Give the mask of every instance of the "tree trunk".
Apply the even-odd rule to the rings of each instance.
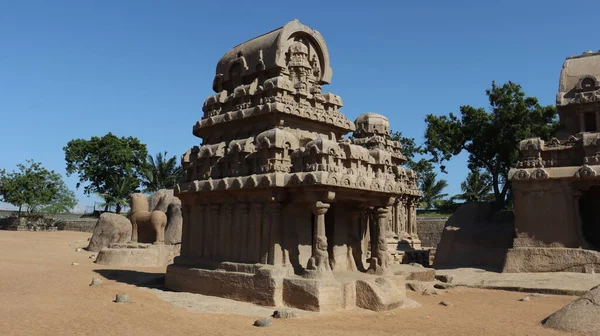
[[[104,212],[108,212],[109,210],[109,206],[110,205],[106,204],[105,203]]]
[[[117,204],[116,207],[116,213],[119,214],[120,214],[121,210],[121,204]]]
[[[22,206],[23,205],[19,205],[18,216],[19,218],[21,216]]]
[[[494,193],[494,205],[498,210],[503,208],[504,203],[504,195],[499,189],[498,182],[499,184],[499,179],[497,174],[493,173],[492,172],[492,176],[493,182],[492,182]]]

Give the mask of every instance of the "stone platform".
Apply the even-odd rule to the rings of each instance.
[[[451,276],[453,285],[477,288],[502,290],[522,292],[562,295],[583,295],[593,287],[600,284],[600,274],[593,274],[562,272],[536,273],[504,273],[492,272],[481,269],[471,268],[456,268],[458,269],[436,270],[436,275],[442,275]]]
[[[579,248],[564,248],[530,247],[516,247],[508,250],[503,268],[503,272],[511,273],[522,272],[568,272],[591,273],[600,273],[600,252],[596,251]]]
[[[151,244],[139,243],[128,243],[124,244],[111,244],[107,247],[100,250],[95,262],[99,264],[105,265],[127,267],[158,267],[167,265],[172,262],[173,258],[179,254],[180,245]]]
[[[238,263],[224,262],[209,268],[199,268],[174,264],[167,266],[166,287],[172,290],[191,292],[249,302],[265,306],[286,306],[309,311],[326,312],[360,308],[376,311],[384,311],[402,306],[406,298],[405,277],[400,275],[379,276],[356,272],[330,272],[325,276],[311,278],[294,275],[291,269],[274,267],[269,265],[256,264],[252,265]]]

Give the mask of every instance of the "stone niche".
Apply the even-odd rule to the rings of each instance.
[[[520,144],[520,158],[516,167],[508,173],[514,190],[515,235],[513,248],[509,250],[504,267],[504,272],[544,272],[561,271],[584,272],[600,272],[600,183],[600,52],[587,52],[582,55],[567,58],[562,68],[557,99],[557,106],[562,128],[557,137],[547,141],[537,138],[523,140]]]
[[[182,201],[183,223],[181,254],[167,270],[166,285],[170,289],[224,297],[270,306],[287,306],[316,311],[338,310],[360,307],[376,311],[400,307],[405,299],[404,278],[391,272],[392,252],[401,244],[414,248],[420,245],[416,230],[416,205],[421,193],[416,186],[416,173],[401,166],[405,160],[399,142],[390,140],[389,121],[384,116],[373,113],[364,114],[353,123],[341,113],[342,99],[335,94],[322,92],[322,87],[331,81],[332,72],[326,45],[320,33],[295,20],[280,28],[245,42],[228,51],[217,64],[213,87],[215,94],[207,98],[203,107],[204,116],[193,126],[193,134],[202,139],[202,144],[187,151],[182,157],[184,176],[176,189],[176,195]],[[353,131],[352,139],[343,137]]]

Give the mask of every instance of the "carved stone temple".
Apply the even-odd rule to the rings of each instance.
[[[516,168],[511,170],[509,174],[514,192],[514,208],[516,236],[506,258],[504,272],[547,272],[551,271],[600,272],[600,194],[600,52],[590,52],[567,58],[561,71],[557,104],[562,129],[558,136],[546,142],[537,137],[520,142],[520,158]]]
[[[345,309],[359,307],[375,310],[391,309],[401,305],[405,299],[404,278],[393,274],[390,268],[396,247],[419,248],[416,226],[416,205],[421,193],[417,188],[415,172],[400,167],[405,160],[399,142],[389,140],[389,121],[382,115],[371,113],[363,114],[353,123],[340,112],[343,100],[335,94],[322,92],[322,86],[330,83],[332,75],[327,47],[320,33],[295,20],[282,27],[234,47],[219,60],[213,84],[214,95],[207,98],[203,107],[204,116],[193,126],[193,134],[203,140],[202,145],[193,147],[181,157],[185,175],[175,191],[183,206],[183,228],[181,254],[167,270],[166,284],[170,289],[224,297],[270,306],[286,306],[318,311]],[[353,139],[343,138],[352,131]]]

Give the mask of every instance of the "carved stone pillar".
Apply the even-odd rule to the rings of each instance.
[[[212,214],[211,205],[207,204],[203,204],[203,209],[204,213],[203,214],[204,217],[202,230],[203,234],[203,241],[201,242],[202,246],[201,247],[203,251],[203,258],[209,259],[213,256],[212,249],[212,242],[214,241],[213,234],[211,218]]]
[[[285,266],[289,264],[289,258],[283,248],[283,230],[281,218],[281,210],[282,206],[281,202],[274,202],[269,205],[270,221],[270,241],[269,246],[270,246],[268,263],[277,266]]]
[[[249,209],[248,204],[244,203],[238,203],[237,218],[239,222],[238,226],[239,230],[236,234],[239,235],[239,245],[235,247],[237,248],[237,252],[236,259],[242,262],[246,262],[248,253],[248,215]]]
[[[213,259],[220,259],[221,255],[220,254],[220,246],[219,242],[220,232],[218,222],[220,205],[216,204],[210,204],[210,221],[209,221],[211,228],[211,234],[207,239],[211,239],[211,248],[212,252],[211,255]],[[213,238],[209,238],[211,236]]]
[[[406,198],[401,198],[403,199],[399,199],[398,208],[398,237],[400,241],[407,238],[408,237],[407,226],[408,219],[407,218],[407,211]]]
[[[387,222],[387,218],[389,209],[386,207],[379,207],[375,209],[375,222],[372,228],[376,231],[374,237],[376,238],[371,243],[371,255],[372,257],[370,261],[371,264],[369,270],[371,273],[382,274],[389,272],[390,260],[390,255],[388,251],[386,240]]]
[[[314,231],[313,240],[312,255],[307,264],[307,270],[316,271],[319,273],[331,272],[331,268],[329,262],[328,246],[325,228],[325,215],[330,207],[329,204],[319,201],[313,206],[312,211],[315,216],[316,226]]]
[[[359,208],[356,208],[351,213],[351,220],[349,230],[348,258],[348,269],[354,271],[358,270],[364,273],[363,255],[362,242],[361,221],[364,210]]]

